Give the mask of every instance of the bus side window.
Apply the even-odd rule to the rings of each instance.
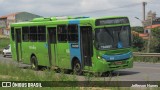
[[[29,27],[22,27],[22,39],[24,42],[28,42],[29,40]]]
[[[46,27],[44,26],[38,26],[38,41],[43,42],[47,41],[46,40]]]
[[[67,26],[65,25],[58,25],[57,27],[58,41],[59,42],[67,42],[68,39],[67,34]]]
[[[37,40],[37,26],[31,26],[30,29],[30,41],[32,42],[36,42]]]
[[[11,32],[12,40],[14,41],[15,40],[14,33],[14,27],[11,27]]]
[[[74,24],[72,25],[68,25],[68,41],[71,42],[78,42],[78,25]]]
[[[57,38],[56,33],[57,35],[56,28],[57,27],[50,27],[48,28],[49,32],[49,42],[51,43],[55,43],[53,44],[57,43]]]

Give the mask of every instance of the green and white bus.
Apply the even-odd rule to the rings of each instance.
[[[11,35],[10,39],[12,55],[13,60],[20,61],[27,64],[31,64],[32,68],[38,69],[38,65],[56,68],[68,69],[72,70],[78,74],[82,74],[82,71],[95,72],[101,73],[111,71],[128,68],[132,68],[133,66],[131,47],[131,30],[129,21],[127,17],[123,16],[112,16],[110,17],[95,18],[83,17],[74,17],[76,18],[68,17],[64,18],[60,17],[42,18],[36,18],[31,21],[27,22],[23,22],[11,24]]]

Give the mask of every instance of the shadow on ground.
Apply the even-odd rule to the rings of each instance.
[[[132,75],[140,73],[141,72],[129,71],[115,71],[111,74],[114,76],[121,76]]]

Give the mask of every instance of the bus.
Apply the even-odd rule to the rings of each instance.
[[[128,68],[132,68],[133,66],[131,46],[131,30],[129,20],[126,16],[106,16],[98,18],[84,17],[62,17],[40,18],[36,18],[30,21],[11,24],[11,28],[10,39],[12,56],[13,60],[14,60],[28,64],[31,64],[32,69],[38,69],[38,66],[45,66],[57,69],[57,68],[73,70],[77,74],[82,74],[83,71],[98,73],[108,72],[116,70]]]

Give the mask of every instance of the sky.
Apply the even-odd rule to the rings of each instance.
[[[157,16],[160,17],[160,10],[159,12],[160,6],[160,0],[0,0],[0,16],[1,16],[16,12],[21,12],[25,11],[28,12],[42,16],[46,17],[57,16],[86,16],[93,17],[112,16],[128,16],[131,23],[131,26],[142,26],[141,19],[142,21],[142,2],[147,2],[146,9],[146,13],[151,10],[154,12],[156,12]],[[137,17],[141,20],[139,20],[134,17]]]

